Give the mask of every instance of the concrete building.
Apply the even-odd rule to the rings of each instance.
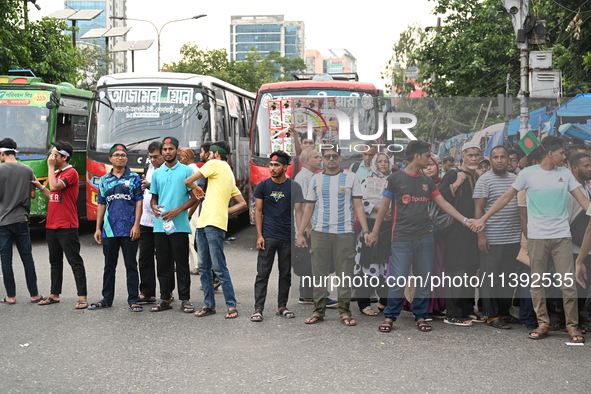
[[[357,72],[356,58],[346,49],[342,48],[343,49],[329,49],[327,55],[322,55],[320,51],[316,50],[306,50],[305,60],[307,68],[305,72],[314,74],[325,73],[353,73]]]
[[[76,26],[80,29],[75,36],[80,37],[90,30],[98,28],[110,28],[120,26],[125,26],[125,21],[113,20],[109,18],[112,16],[127,16],[127,0],[105,0],[99,1],[81,0],[71,1],[65,0],[63,8],[68,9],[80,10],[91,9],[95,10],[102,9],[103,11],[99,16],[92,20],[88,21],[78,20]],[[111,54],[114,60],[110,67],[110,72],[115,73],[125,72],[127,69],[126,52],[118,52]],[[87,43],[100,46],[104,50],[107,41],[103,38],[93,39],[84,39]],[[119,42],[127,40],[125,35],[120,37],[112,37],[108,40],[110,49]],[[66,21],[70,24],[72,22]]]
[[[304,60],[305,52],[305,35],[304,22],[300,21],[284,21],[284,15],[237,15],[231,16],[230,33],[230,60],[240,61],[245,59],[247,54],[253,47],[258,50],[263,57],[266,57],[270,51],[279,51],[281,55],[290,58],[300,57]]]

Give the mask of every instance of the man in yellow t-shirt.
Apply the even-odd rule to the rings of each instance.
[[[212,143],[209,152],[209,160],[193,175],[186,179],[185,183],[198,198],[202,199],[205,194],[194,182],[203,177],[207,178],[207,199],[203,200],[203,204],[196,231],[196,240],[198,252],[200,277],[204,293],[204,307],[195,313],[199,318],[216,313],[212,267],[221,284],[228,311],[225,317],[229,319],[236,318],[238,314],[234,290],[226,263],[224,252],[224,242],[227,229],[228,215],[246,208],[247,204],[235,184],[235,179],[232,171],[227,162],[227,157],[230,153],[230,147],[224,140]],[[228,203],[231,199],[235,201],[235,205],[228,207]]]

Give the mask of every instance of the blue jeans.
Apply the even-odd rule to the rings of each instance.
[[[224,241],[226,233],[225,231],[213,226],[207,226],[204,228],[197,228],[195,237],[198,251],[200,279],[202,284],[204,295],[204,303],[206,307],[215,308],[214,284],[213,283],[212,268],[220,281],[227,307],[232,308],[236,307],[235,293],[227,266],[224,251]]]
[[[16,286],[14,276],[12,263],[13,249],[13,241],[16,246],[22,261],[24,268],[27,287],[31,297],[38,295],[37,279],[34,262],[32,254],[32,249],[28,222],[22,222],[0,226],[0,256],[4,283],[8,297],[16,297]]]
[[[392,254],[392,262],[391,277],[387,278],[387,282],[389,287],[388,296],[388,305],[384,312],[384,316],[395,321],[400,314],[404,299],[404,287],[395,286],[399,277],[405,277],[407,284],[411,266],[412,266],[414,277],[421,277],[416,279],[416,289],[413,304],[413,312],[415,316],[415,321],[428,318],[427,311],[429,302],[430,288],[430,275],[432,270],[434,258],[434,239],[432,235],[418,240],[398,242],[392,242],[391,246]],[[400,285],[404,284],[401,278],[398,282]]]
[[[104,302],[109,305],[113,304],[115,289],[115,278],[116,268],[118,261],[119,249],[121,249],[126,269],[128,300],[128,305],[137,304],[139,299],[139,283],[138,264],[136,258],[139,244],[139,240],[131,241],[131,237],[104,237],[102,240],[105,263],[103,279],[103,288],[102,293]]]

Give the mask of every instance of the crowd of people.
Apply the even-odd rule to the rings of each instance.
[[[552,329],[566,329],[572,342],[584,342],[591,302],[586,292],[591,236],[589,221],[591,158],[586,144],[565,145],[561,137],[547,136],[529,155],[502,145],[493,148],[488,159],[476,142],[464,143],[459,164],[449,155],[440,160],[425,141],[411,141],[406,148],[404,169],[393,166],[391,157],[370,142],[360,161],[343,170],[341,153],[334,145],[316,148],[315,141],[302,138],[296,159],[279,150],[270,154],[269,176],[254,191],[257,259],[252,322],[263,322],[268,283],[275,260],[279,274],[276,315],[294,319],[295,313],[288,308],[292,270],[299,278],[299,303],[315,305],[305,324],[324,322],[327,308],[338,308],[341,321],[347,327],[358,325],[351,310],[352,299],[357,302],[360,313],[370,316],[384,315],[379,332],[391,332],[403,309],[413,313],[417,330],[429,333],[434,317],[452,326],[464,327],[482,323],[498,329],[509,329],[515,324],[526,324],[530,339],[544,339]],[[78,195],[78,173],[69,163],[73,150],[68,142],[56,142],[47,160],[48,176],[47,187],[36,180],[30,168],[16,161],[17,145],[9,138],[0,141],[0,253],[7,296],[0,302],[16,304],[16,289],[12,265],[12,247],[15,243],[22,260],[31,302],[47,305],[60,302],[63,277],[63,254],[72,268],[79,298],[74,308],[101,309],[112,307],[115,295],[115,273],[120,250],[125,263],[129,311],[140,312],[147,303],[153,313],[171,309],[176,287],[182,311],[202,318],[216,313],[215,289],[221,287],[227,309],[225,319],[238,318],[237,300],[223,250],[229,215],[247,208],[227,160],[231,149],[225,141],[202,144],[197,165],[192,149],[180,150],[177,138],[167,137],[148,146],[149,164],[141,176],[129,170],[127,147],[116,143],[108,152],[112,170],[100,179],[95,240],[103,246],[104,264],[102,299],[88,303],[84,263],[80,255],[76,202]],[[51,285],[49,297],[39,295],[29,233],[28,214],[36,188],[49,198],[46,226]],[[191,274],[199,274],[204,297],[201,309],[191,303]],[[197,267],[190,269],[190,250],[196,250]],[[329,298],[330,290],[336,290],[337,300]],[[513,306],[519,307],[518,316],[511,314]],[[293,177],[287,176],[291,164]]]

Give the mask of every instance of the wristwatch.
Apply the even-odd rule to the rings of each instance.
[[[363,236],[366,234],[371,234],[371,232],[369,231],[362,231],[361,234]]]

